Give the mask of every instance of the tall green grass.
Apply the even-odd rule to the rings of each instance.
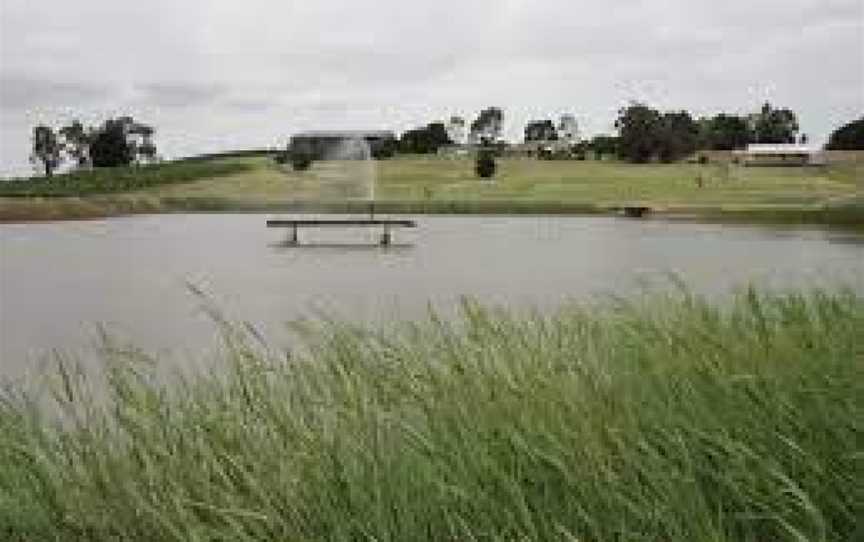
[[[784,541],[861,539],[864,496],[862,434],[864,427],[864,299],[852,292],[764,294],[749,289],[731,302],[716,304],[685,293],[641,302],[570,306],[552,314],[522,314],[465,303],[458,319],[430,318],[384,330],[342,323],[308,323],[298,328],[304,342],[290,354],[269,351],[251,331],[223,322],[227,366],[210,374],[178,378],[165,386],[155,377],[152,359],[106,340],[104,382],[60,364],[52,388],[60,417],[49,415],[37,396],[9,386],[0,405],[0,535],[8,540],[341,540]]]

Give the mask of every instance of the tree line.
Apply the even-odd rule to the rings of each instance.
[[[777,108],[766,102],[758,112],[747,115],[720,113],[714,116],[695,119],[686,110],[662,112],[643,103],[632,103],[619,110],[615,125],[617,135],[598,134],[589,140],[579,140],[577,119],[572,115],[562,115],[557,123],[549,119],[532,120],[524,127],[524,142],[564,142],[568,157],[583,158],[589,150],[598,158],[614,154],[623,160],[637,163],[654,161],[673,162],[691,155],[698,150],[731,150],[743,148],[752,143],[807,143],[807,134],[799,134],[797,115],[789,108]],[[156,147],[153,141],[154,129],[127,116],[108,119],[98,126],[85,127],[78,119],[56,130],[46,124],[33,127],[31,161],[38,165],[48,178],[66,160],[78,168],[123,166],[156,160]],[[423,154],[435,153],[443,146],[467,143],[484,147],[503,147],[504,110],[494,106],[482,110],[469,125],[463,117],[453,115],[447,122],[439,121],[405,131],[398,140],[396,147],[400,153]],[[830,150],[864,150],[864,116],[840,127],[832,133],[826,148]]]
[[[807,142],[806,133],[798,137],[799,127],[796,114],[789,108],[776,108],[766,102],[759,112],[744,116],[722,113],[709,117],[695,119],[685,110],[661,112],[642,103],[633,103],[619,111],[615,124],[618,133],[616,154],[623,159],[638,163],[653,161],[670,162],[679,160],[698,150],[731,150],[743,148],[752,143],[771,143],[775,144]]]
[[[70,161],[76,168],[129,166],[131,163],[150,162],[157,160],[157,150],[152,138],[155,132],[153,127],[136,121],[130,116],[106,119],[101,125],[85,127],[80,121],[76,120],[56,130],[49,126],[42,124],[35,126],[32,133],[32,148],[30,161],[42,169],[46,177],[51,177],[54,171],[65,161]]]
[[[567,156],[580,158],[590,151],[599,157],[616,154],[620,159],[636,163],[655,161],[673,162],[691,155],[698,150],[726,151],[744,148],[751,143],[775,144],[796,143],[807,144],[809,137],[805,134],[801,134],[797,116],[791,109],[766,103],[755,113],[740,115],[722,112],[710,117],[695,118],[685,110],[661,111],[641,103],[633,103],[619,110],[615,125],[617,135],[598,135],[588,140],[579,140],[577,120],[571,115],[563,115],[558,122],[548,119],[529,120],[524,129],[524,142],[565,142]],[[482,146],[500,145],[504,118],[503,110],[498,107],[490,107],[481,111],[477,118],[471,123],[467,138],[458,136],[467,123],[460,117],[453,117],[447,122],[438,121],[404,132],[399,140],[398,151],[404,153],[434,154],[443,146],[466,143]],[[845,124],[833,133],[826,148],[830,150],[864,150],[864,118]]]
[[[407,130],[401,136],[397,147],[400,153],[428,154],[437,152],[440,147],[451,145],[468,143],[485,146],[494,145],[500,142],[502,137],[504,121],[504,113],[502,108],[493,106],[482,110],[476,119],[468,125],[465,119],[460,116],[452,116],[447,122],[439,121],[433,122],[421,127]]]
[[[798,141],[806,142],[806,135],[798,136],[799,127],[796,114],[789,108],[776,108],[766,102],[759,112],[744,116],[722,113],[709,117],[695,119],[685,110],[662,112],[642,103],[633,103],[619,111],[615,124],[617,136],[599,135],[588,141],[579,140],[577,121],[573,115],[562,115],[558,122],[548,119],[531,120],[524,128],[524,142],[561,142],[566,147],[568,156],[582,157],[589,150],[598,155],[616,154],[622,159],[637,163],[652,161],[672,162],[687,156],[698,150],[730,150],[742,148],[751,143],[792,143]],[[467,124],[463,118],[454,115],[447,123],[440,121],[405,131],[399,139],[398,152],[424,154],[435,153],[443,146],[465,143],[482,146],[493,146],[501,143],[504,120],[503,110],[498,107],[487,107],[472,121],[466,139],[458,135]]]

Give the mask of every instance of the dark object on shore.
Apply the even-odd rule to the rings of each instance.
[[[493,151],[488,149],[479,150],[475,166],[475,170],[478,177],[485,178],[490,178],[494,176],[497,168]]]
[[[625,216],[631,218],[640,218],[651,211],[650,207],[640,206],[624,206],[623,211]]]
[[[307,153],[292,153],[291,158],[292,168],[296,171],[304,171],[308,170],[311,166],[313,161],[311,155]]]

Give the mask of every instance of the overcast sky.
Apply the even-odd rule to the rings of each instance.
[[[861,0],[618,0],[611,2],[572,0],[439,0],[421,3],[404,0],[149,0],[141,3],[116,0],[0,0],[0,176],[26,171],[31,126],[39,122],[58,124],[74,117],[93,122],[121,112],[156,126],[159,151],[169,157],[216,150],[283,145],[292,132],[313,128],[402,129],[459,113],[471,120],[484,105],[504,107],[507,137],[517,141],[527,120],[575,113],[584,133],[611,132],[616,110],[633,99],[661,108],[685,108],[698,115],[726,111],[747,114],[766,100],[796,110],[804,132],[820,143],[835,126],[864,115],[864,6]]]

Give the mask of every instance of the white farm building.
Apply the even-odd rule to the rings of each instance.
[[[745,150],[733,151],[733,155],[744,165],[769,165],[773,166],[782,165],[796,166],[815,165],[825,165],[825,155],[823,150],[817,147],[805,144],[750,144]]]

